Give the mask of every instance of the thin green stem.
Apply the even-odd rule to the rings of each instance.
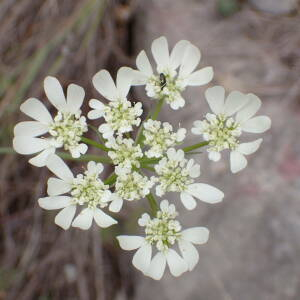
[[[112,162],[110,158],[106,157],[104,157],[96,155],[87,154],[82,156],[78,158],[74,158],[68,153],[58,152],[57,155],[66,160],[81,161],[86,162],[93,161],[108,164],[112,164]]]
[[[16,153],[13,148],[9,147],[0,147],[0,154],[16,154]]]
[[[143,164],[154,164],[160,161],[161,158],[143,158],[139,161]]]
[[[105,142],[102,138],[101,134],[100,133],[96,127],[92,125],[88,124],[88,127],[92,129],[96,134],[100,142],[104,144]]]
[[[114,184],[117,178],[117,175],[113,172],[104,182],[105,185],[110,185]]]
[[[152,193],[150,193],[145,197],[147,198],[152,211],[155,216],[156,214],[156,213],[159,209],[158,203],[157,202],[155,198]]]
[[[158,102],[155,108],[155,110],[153,114],[152,115],[152,119],[155,120],[156,120],[162,107],[164,103],[164,98],[161,98]]]
[[[85,143],[93,146],[102,150],[106,152],[108,152],[110,149],[106,147],[102,144],[96,142],[88,138],[84,137],[83,138],[82,136],[81,141]]]
[[[153,172],[155,172],[155,169],[153,167],[149,166],[146,164],[141,164],[141,168],[143,168],[149,170]]]
[[[194,145],[189,146],[184,148],[183,149],[184,152],[189,152],[196,149],[203,147],[209,144],[209,141],[203,141],[205,142],[198,143]]]
[[[147,116],[144,121],[140,124],[140,127],[137,133],[136,139],[135,141],[135,145],[141,144],[144,136],[143,135],[144,125],[143,127],[144,122],[148,120],[150,118],[151,114],[150,111],[147,115]]]
[[[108,164],[112,164],[112,163],[111,159],[107,157],[103,157],[98,155],[92,155],[88,154],[84,155],[79,158],[74,158],[68,153],[60,152],[55,153],[62,158],[66,160],[79,161],[87,162],[92,161]],[[9,147],[0,147],[0,154],[17,154],[17,152],[15,152],[13,148]]]

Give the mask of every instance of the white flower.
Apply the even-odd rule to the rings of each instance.
[[[117,212],[122,208],[123,202],[125,200],[130,201],[139,200],[143,198],[150,193],[150,190],[153,186],[156,181],[156,178],[152,176],[151,178],[142,175],[137,172],[133,171],[134,172],[124,172],[118,175],[115,186],[115,192],[112,196],[112,201],[109,207],[110,211]]]
[[[213,77],[213,71],[212,67],[207,67],[194,72],[195,69],[200,61],[201,55],[199,49],[186,40],[179,41],[174,47],[170,54],[167,39],[163,36],[154,40],[151,48],[154,59],[157,65],[156,69],[157,73],[154,73],[148,58],[144,50],[140,52],[136,60],[138,71],[133,70],[133,80],[132,85],[146,85],[146,91],[148,96],[155,99],[163,99],[175,110],[184,106],[185,102],[181,95],[187,86],[191,86],[204,85],[211,81]]]
[[[151,158],[155,157],[158,158],[162,156],[167,149],[174,146],[178,143],[184,140],[186,133],[186,129],[180,128],[177,132],[173,132],[172,125],[167,122],[162,123],[158,121],[150,119],[144,123],[144,128],[143,134],[146,139],[142,142],[146,145],[150,146],[150,149],[145,153],[147,157]]]
[[[131,76],[132,72],[128,67],[123,67],[118,70],[116,82],[116,86],[108,71],[102,70],[93,77],[93,83],[98,92],[110,101],[107,106],[95,99],[90,99],[89,106],[93,109],[88,114],[88,119],[97,119],[103,117],[105,121],[105,123],[99,126],[99,130],[103,135],[103,137],[107,139],[113,136],[114,132],[121,134],[132,131],[134,126],[139,126],[141,120],[139,117],[143,114],[142,105],[140,102],[133,104],[126,98],[130,88],[131,82]]]
[[[36,121],[27,121],[18,123],[14,129],[14,133],[13,146],[16,152],[27,155],[36,153],[40,153],[29,160],[30,163],[39,167],[45,166],[48,156],[54,153],[56,148],[64,147],[64,149],[70,151],[72,157],[77,158],[86,153],[87,149],[87,145],[80,143],[81,138],[84,132],[88,130],[85,117],[81,116],[81,112],[80,108],[83,102],[85,93],[83,89],[79,86],[74,84],[69,85],[67,91],[66,99],[63,90],[58,80],[53,77],[46,77],[44,83],[45,92],[49,100],[58,112],[53,119],[46,107],[39,100],[32,98],[25,101],[20,107],[21,111]],[[46,137],[39,137],[47,133],[51,136]]]
[[[156,188],[156,196],[162,196],[167,192],[180,192],[180,197],[183,204],[187,209],[191,210],[196,207],[196,202],[194,198],[195,197],[207,203],[216,203],[222,201],[224,194],[218,189],[210,185],[202,183],[193,183],[195,178],[200,176],[200,164],[195,164],[193,159],[188,160],[184,158],[184,152],[180,149],[176,151],[173,147],[167,150],[167,157],[162,158],[156,166],[155,164],[155,172],[159,175],[158,180],[159,184]]]
[[[240,137],[242,132],[255,133],[263,133],[271,127],[271,121],[269,117],[265,116],[259,116],[253,117],[259,109],[261,105],[261,100],[253,94],[243,94],[235,90],[229,94],[224,102],[225,92],[224,87],[218,86],[207,89],[205,95],[213,114],[206,114],[206,120],[200,121],[195,121],[191,132],[197,135],[202,135],[205,140],[209,142],[207,151],[208,151],[210,160],[217,161],[221,158],[221,151],[227,149],[231,151],[230,156],[230,166],[233,173],[239,172],[247,166],[247,160],[244,156],[254,153],[259,147],[262,141],[261,138],[249,143],[240,143]],[[237,116],[233,117],[234,113]]]
[[[143,154],[140,145],[135,145],[133,140],[129,138],[122,138],[119,136],[115,139],[111,139],[106,142],[105,146],[111,149],[108,153],[108,155],[112,160],[115,166],[117,166],[115,169],[116,173],[119,174],[123,172],[127,172],[127,170],[131,170],[132,166],[139,168],[140,164],[139,159],[143,157]]]
[[[74,177],[68,166],[64,163],[62,159],[55,155],[50,155],[47,164],[50,171],[54,173],[59,178],[49,178],[47,192],[50,197],[41,198],[37,201],[42,208],[49,210],[62,209],[55,218],[55,223],[59,226],[66,230],[71,226],[80,228],[84,230],[89,229],[94,219],[98,226],[105,228],[117,223],[118,222],[111,217],[103,212],[102,208],[107,207],[111,199],[111,192],[108,190],[109,186],[104,184],[99,177],[99,175],[103,170],[103,165],[92,161],[88,163],[87,168],[85,172]],[[75,219],[73,220],[76,210],[76,205],[85,207]],[[68,193],[70,195],[64,195]]]
[[[140,226],[145,227],[145,237],[139,236],[130,236],[122,235],[117,237],[121,248],[125,250],[133,250],[138,249],[134,255],[132,261],[134,266],[148,276],[156,280],[160,280],[164,273],[166,264],[168,264],[171,274],[177,277],[187,271],[192,271],[198,262],[199,258],[197,250],[193,244],[204,244],[207,242],[209,235],[208,229],[204,227],[196,227],[187,229],[182,231],[180,223],[176,220],[177,213],[173,204],[169,204],[167,200],[162,200],[160,206],[160,210],[152,220],[148,214],[143,214],[138,222]],[[172,247],[177,243],[182,256],[180,256]],[[156,248],[157,252],[152,259],[152,247]]]

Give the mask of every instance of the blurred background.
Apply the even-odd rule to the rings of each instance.
[[[54,300],[58,299],[135,300],[300,300],[300,56],[300,25],[299,4],[297,0],[101,0],[1,0],[0,5],[0,238],[0,299],[17,300]],[[96,227],[85,233],[74,228],[66,232],[54,225],[54,212],[42,211],[37,204],[37,199],[46,193],[47,170],[35,168],[27,163],[28,158],[6,153],[11,144],[14,123],[27,118],[19,112],[19,104],[29,97],[35,97],[47,102],[43,90],[43,78],[48,75],[56,75],[66,88],[71,81],[85,87],[87,100],[92,97],[100,98],[91,85],[91,77],[104,67],[114,74],[122,65],[135,66],[135,57],[142,48],[150,53],[151,40],[165,34],[172,47],[179,39],[187,39],[199,47],[202,53],[201,66],[213,65],[215,72],[213,84],[223,85],[228,91],[235,90],[255,93],[263,100],[263,106],[260,113],[272,117],[272,129],[264,135],[264,141],[260,150],[249,158],[249,167],[236,175],[229,174],[228,159],[217,163],[208,162],[206,155],[198,155],[202,170],[201,181],[217,186],[225,192],[225,199],[221,204],[213,205],[199,203],[196,210],[187,213],[178,202],[182,226],[207,226],[212,234],[207,245],[199,247],[200,260],[195,270],[176,279],[167,273],[161,281],[157,282],[145,277],[135,270],[131,264],[132,253],[121,252],[112,236],[120,232],[135,233],[134,225],[140,212],[134,205],[127,208],[119,218],[119,225],[110,230],[100,232]],[[161,118],[190,129],[193,121],[201,118],[209,110],[203,95],[205,88],[189,88],[185,94],[187,106],[176,114],[165,106]],[[146,100],[143,89],[137,89],[129,95],[132,100]],[[186,145],[195,143],[195,137],[188,135]],[[177,195],[168,198],[178,201]]]

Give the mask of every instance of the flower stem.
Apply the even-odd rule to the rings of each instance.
[[[209,141],[205,141],[194,145],[189,146],[182,149],[185,152],[189,152],[196,149],[203,147],[209,144]]]
[[[159,114],[159,111],[160,113],[162,107],[164,103],[164,98],[161,98],[157,104],[155,108],[155,110],[153,114],[152,115],[152,119],[155,120],[156,120]]]
[[[105,185],[113,185],[111,184],[115,183],[116,179],[117,179],[117,175],[113,172],[104,182]]]
[[[73,158],[70,154],[61,152],[58,152],[57,155],[66,160],[70,160],[87,162],[92,161],[108,164],[112,164],[112,162],[110,158],[106,157],[104,157],[96,155],[89,155],[91,154],[84,155],[78,158]]]
[[[16,153],[13,148],[9,147],[0,147],[0,154],[16,154]]]
[[[160,161],[161,158],[143,158],[139,161],[143,164],[154,164]]]
[[[137,133],[136,139],[135,141],[135,145],[141,144],[144,136],[143,135],[144,126],[143,125],[145,121],[146,121],[150,118],[151,114],[152,113],[148,112],[147,116],[144,121],[140,124],[140,127]]]
[[[153,167],[149,166],[146,164],[141,164],[141,168],[143,168],[149,170],[153,172],[155,172],[155,169]]]
[[[88,127],[90,127],[96,134],[98,138],[101,143],[104,143],[104,140],[103,140],[101,135],[97,128],[89,124],[88,123]]]
[[[155,216],[156,214],[156,213],[159,209],[158,203],[157,202],[155,198],[152,193],[148,193],[150,194],[146,195],[146,199],[147,198],[152,211]]]
[[[81,141],[85,143],[93,146],[102,150],[106,152],[108,152],[110,149],[101,144],[94,141],[88,138],[84,137],[83,138],[82,136]]]

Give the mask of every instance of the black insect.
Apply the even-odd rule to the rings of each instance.
[[[159,76],[161,89],[162,91],[163,89],[166,85],[167,83],[165,75],[162,73],[161,72]]]

